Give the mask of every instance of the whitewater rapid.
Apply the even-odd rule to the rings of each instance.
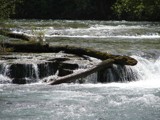
[[[135,66],[126,66],[137,74],[137,79],[129,82],[125,81],[121,82],[103,83],[97,83],[95,79],[97,78],[96,73],[86,78],[87,82],[83,84],[74,83],[68,84],[64,84],[53,86],[40,82],[22,85],[10,84],[10,78],[5,77],[4,75],[0,75],[0,80],[3,81],[0,85],[0,119],[5,120],[71,120],[160,120],[160,55],[160,22],[139,22],[117,21],[71,21],[49,20],[43,21],[35,20],[31,21],[25,20],[15,20],[10,22],[19,27],[11,29],[15,32],[31,35],[32,29],[45,32],[47,42],[54,45],[59,45],[64,44],[97,49],[103,51],[116,54],[124,54],[132,57],[138,60],[138,64]],[[5,73],[4,71],[0,71],[0,74]],[[36,69],[36,66],[32,66]]]

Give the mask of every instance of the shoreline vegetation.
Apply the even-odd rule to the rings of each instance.
[[[160,0],[107,0],[60,0],[56,1],[50,0],[9,0],[11,1],[5,0],[0,0],[0,19],[5,19],[9,18],[14,19],[51,19],[56,20],[54,19],[83,20],[117,20],[138,21],[160,21],[160,15],[158,11],[160,11]]]

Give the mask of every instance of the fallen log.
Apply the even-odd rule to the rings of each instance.
[[[63,83],[68,83],[73,82],[80,78],[84,78],[91,74],[96,72],[102,69],[107,68],[113,65],[114,61],[113,59],[109,59],[102,61],[102,62],[95,66],[85,71],[84,72],[71,74],[63,77],[61,77],[49,83],[49,85],[55,85]]]
[[[64,83],[74,82],[76,80],[80,78],[83,78],[91,74],[99,71],[99,70],[107,68],[113,65],[114,64],[120,65],[122,66],[126,65],[130,65],[132,66],[137,64],[137,60],[136,60],[133,58],[128,56],[114,55],[107,53],[102,52],[91,49],[77,47],[67,46],[49,46],[49,44],[42,45],[42,44],[20,43],[5,43],[5,47],[13,48],[14,52],[18,52],[39,53],[56,53],[62,51],[69,54],[74,54],[80,56],[88,55],[86,56],[97,58],[102,60],[102,62],[95,66],[83,72],[79,73],[73,73],[73,75],[70,70],[70,73],[72,74],[67,75],[68,73],[65,75],[67,76],[59,77],[59,78],[55,80],[51,80],[53,81],[48,83],[48,84],[53,85]]]
[[[9,47],[14,49],[14,52],[27,52],[46,53],[58,52],[63,51],[65,53],[71,54],[75,54],[79,56],[83,56],[85,55],[96,58],[102,60],[110,59],[114,59],[114,63],[116,64],[123,65],[128,65],[133,66],[137,64],[137,60],[136,60],[133,58],[128,56],[122,55],[115,55],[94,50],[92,49],[78,47],[68,46],[50,46],[47,44],[43,45],[39,44],[23,44],[17,43],[19,44],[13,43],[15,44],[9,43],[5,43],[5,47]]]
[[[62,51],[66,53],[75,54],[81,56],[86,55],[92,57],[97,58],[101,60],[112,59],[114,59],[115,63],[114,61],[115,64],[124,65],[129,65],[133,66],[137,64],[137,60],[136,60],[133,58],[128,56],[122,55],[115,55],[111,54],[98,51],[91,49],[78,47],[68,46],[50,46],[50,50],[55,52],[59,52]]]
[[[4,30],[0,29],[0,35],[7,36],[8,37],[20,39],[28,41],[32,39],[33,38],[29,36],[24,34],[14,33],[7,29],[8,30]]]

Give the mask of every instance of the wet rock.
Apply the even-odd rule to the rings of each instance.
[[[38,71],[39,77],[40,79],[51,75],[54,75],[58,69],[59,64],[56,62],[44,62],[46,63],[42,63],[37,65],[38,67]]]
[[[21,78],[13,78],[12,81],[13,84],[27,84],[37,82],[37,80],[35,79]]]
[[[28,81],[24,78],[14,78],[12,81],[13,84],[26,84],[27,82]]]
[[[68,75],[73,73],[73,71],[72,70],[64,69],[59,69],[59,73],[58,76],[60,76],[60,77]]]
[[[137,64],[137,60],[133,58],[128,56],[114,55],[97,51],[90,49],[74,47],[66,46],[54,46],[35,44],[5,44],[6,47],[10,47],[14,48],[14,52],[26,52],[31,53],[29,52],[39,53],[58,52],[63,51],[63,53],[74,54],[75,56],[73,57],[78,57],[76,56],[89,60],[86,58],[82,56],[87,56],[96,58],[102,60],[102,62],[96,66],[93,65],[93,68],[90,69],[80,73],[74,74],[73,71],[79,68],[78,62],[77,64],[73,64],[70,60],[74,60],[74,58],[72,58],[68,56],[63,58],[54,58],[55,56],[47,61],[33,64],[21,64],[17,63],[17,64],[14,63],[10,65],[10,68],[6,75],[11,78],[14,78],[12,83],[23,84],[27,83],[27,82],[24,78],[37,79],[41,79],[51,75],[54,75],[59,69],[59,74],[57,75],[61,77],[59,78],[50,84],[56,84],[73,82],[77,79],[85,77],[95,72],[98,72],[98,81],[101,82],[123,81],[124,77],[126,81],[127,79],[129,82],[131,77],[125,76],[124,71],[125,73],[125,65],[129,65],[132,66]],[[112,66],[117,65],[117,68],[116,68]],[[118,74],[121,73],[122,75]]]
[[[7,60],[18,59],[17,57],[10,57],[4,56],[0,58],[3,60]]]
[[[11,64],[9,68],[7,69],[9,69],[7,73],[7,76],[11,78],[26,78],[24,77],[30,78],[34,78],[35,80],[36,76],[36,72],[35,69],[34,69],[32,64]]]
[[[127,68],[126,66],[116,65],[111,65],[113,66],[106,69],[103,69],[99,71],[98,70],[98,74],[97,77],[98,75],[97,81],[102,83],[117,82],[124,82],[133,81],[137,79],[137,75],[134,71],[133,72],[131,68]]]
[[[42,62],[44,63],[34,64],[18,64],[12,63],[8,69],[7,73],[6,74],[8,77],[13,78],[17,78],[14,81],[24,78],[35,79],[39,79],[52,75],[54,75],[58,69],[58,64],[55,62]],[[18,81],[17,83],[19,83]]]
[[[68,58],[65,58],[61,57],[63,58],[55,58],[47,60],[50,61],[63,62],[71,59]]]
[[[78,64],[65,63],[61,63],[59,66],[59,69],[65,69],[74,70],[79,68]]]

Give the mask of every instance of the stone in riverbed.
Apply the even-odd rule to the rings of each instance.
[[[23,78],[27,77],[34,78],[35,80],[36,76],[36,72],[35,69],[34,69],[32,64],[20,64],[16,63],[18,64],[14,63],[12,64],[11,64],[9,68],[7,69],[9,69],[7,73],[7,76],[11,78]]]
[[[78,64],[66,63],[60,63],[59,68],[60,69],[65,69],[74,70],[79,68],[79,65]]]
[[[68,69],[59,69],[59,73],[58,76],[60,77],[68,75],[73,73],[73,71]]]
[[[39,77],[40,79],[48,76],[53,75],[57,72],[59,64],[56,62],[47,62],[43,63],[37,64]]]

